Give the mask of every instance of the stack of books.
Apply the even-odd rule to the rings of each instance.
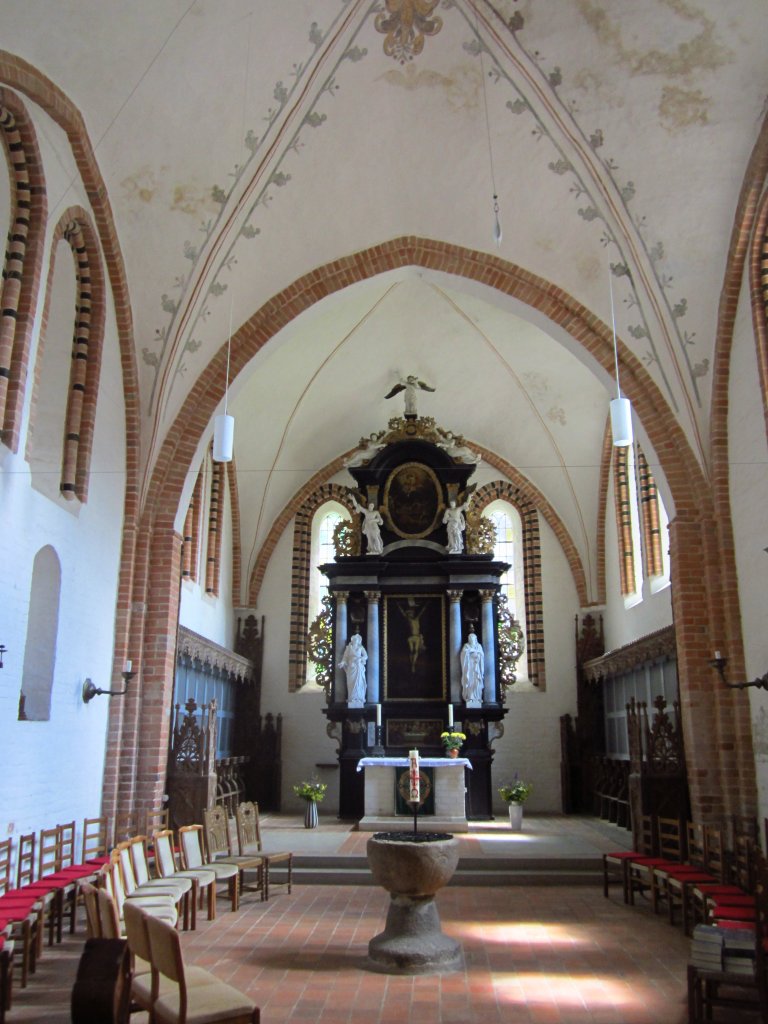
[[[755,935],[750,929],[722,929],[712,925],[699,924],[694,928],[690,962],[699,969],[715,972],[724,972],[743,975],[753,975],[755,971]]]

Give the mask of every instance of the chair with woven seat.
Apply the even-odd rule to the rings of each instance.
[[[265,899],[269,899],[271,884],[286,884],[288,894],[292,892],[292,865],[293,855],[292,851],[281,851],[265,850],[262,843],[259,818],[258,805],[254,802],[247,801],[239,804],[236,810],[236,821],[239,855],[259,854],[265,858]],[[284,864],[287,869],[286,883],[273,883],[272,869],[275,864]]]
[[[237,911],[239,904],[239,871],[237,865],[224,862],[211,860],[207,855],[205,847],[203,826],[198,824],[181,826],[178,831],[179,844],[181,852],[182,862],[186,869],[197,870],[201,869],[212,870],[216,876],[217,881],[226,883],[232,911]]]
[[[260,1024],[260,1011],[253,1001],[238,990],[210,975],[211,981],[206,984],[197,984],[190,992],[187,977],[189,969],[184,966],[179,935],[175,930],[157,919],[147,916],[144,921],[148,935],[153,975],[161,975],[171,983],[170,992],[159,991],[153,1002],[153,1024]]]
[[[178,877],[189,877],[196,879],[200,901],[204,892],[207,893],[208,920],[213,920],[216,915],[216,875],[212,869],[204,868],[188,869],[180,867],[177,861],[174,847],[172,830],[163,830],[153,835],[153,843],[155,864],[159,877],[163,878]]]
[[[228,816],[224,806],[219,805],[204,810],[204,823],[205,841],[209,859],[214,861],[235,864],[239,872],[239,892],[260,892],[261,900],[265,900],[268,887],[267,870],[264,856],[258,853],[239,855],[233,853],[230,836]],[[247,879],[246,871],[249,877],[255,875],[255,883]]]

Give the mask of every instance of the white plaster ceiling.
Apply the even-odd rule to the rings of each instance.
[[[402,236],[417,236],[494,254],[538,276],[609,324],[609,263],[620,269],[613,277],[618,334],[644,364],[676,415],[706,472],[713,344],[728,247],[742,181],[765,109],[768,9],[762,0],[495,0],[442,0],[432,13],[441,23],[417,53],[385,54],[384,3],[367,0],[81,0],[0,0],[4,48],[40,68],[82,112],[112,207],[130,292],[141,396],[142,462],[145,478],[192,384],[227,338],[269,299],[317,266]],[[537,484],[561,517],[589,568],[594,562],[598,466],[611,380],[539,314],[450,275],[412,269],[372,278],[322,301],[283,331],[247,366],[232,388],[246,571],[275,517],[306,478],[403,410],[382,398],[400,374],[416,373],[438,389],[421,402],[424,414],[506,459]],[[492,166],[504,237],[497,250],[492,237]],[[411,0],[392,0],[386,6],[395,22],[415,6]],[[73,201],[63,188],[57,206]]]

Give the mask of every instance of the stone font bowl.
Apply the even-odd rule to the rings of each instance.
[[[450,881],[458,864],[459,844],[455,837],[448,833],[427,833],[394,832],[374,834],[367,842],[367,855],[371,872],[375,882],[391,893],[412,896],[433,895]]]

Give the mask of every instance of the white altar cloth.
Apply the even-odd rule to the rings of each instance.
[[[357,771],[365,770],[365,790],[364,815],[358,826],[361,831],[406,830],[412,823],[412,814],[395,815],[395,775],[398,768],[409,768],[408,757],[380,757],[364,757],[358,762]],[[456,769],[473,768],[467,758],[424,757],[419,759],[420,766],[435,769],[435,814],[418,818],[421,827],[426,831],[468,832],[465,803],[464,772]]]

